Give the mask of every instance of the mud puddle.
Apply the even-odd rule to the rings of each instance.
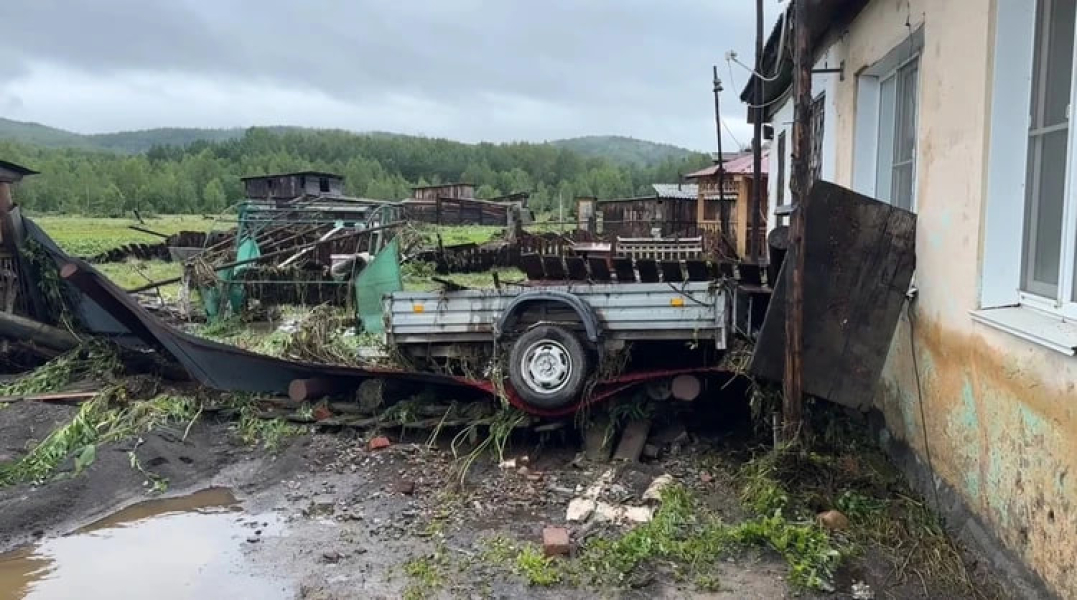
[[[245,515],[229,489],[212,487],[187,496],[146,501],[124,509],[68,535],[50,539],[0,555],[0,600],[71,598],[95,599],[148,598],[166,599],[227,597],[238,598],[284,598],[293,596],[290,583],[257,570],[248,556],[265,536],[280,536],[283,527],[275,515]]]

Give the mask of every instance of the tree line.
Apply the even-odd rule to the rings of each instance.
[[[585,195],[606,198],[651,194],[650,183],[676,182],[681,175],[709,164],[703,153],[646,165],[615,162],[605,158],[586,157],[568,149],[538,143],[468,144],[447,140],[385,134],[357,134],[334,131],[280,131],[252,127],[240,138],[222,141],[198,141],[184,147],[155,147],[143,154],[127,155],[80,149],[58,149],[0,140],[0,158],[42,172],[20,183],[15,199],[28,210],[94,216],[124,216],[136,209],[144,213],[221,213],[244,197],[240,177],[309,169],[339,173],[345,177],[345,192],[352,196],[396,201],[410,196],[412,186],[464,181],[477,184],[477,197],[490,197],[521,191],[532,192],[531,207],[538,212],[555,212],[561,198],[567,211],[574,207],[574,198]]]

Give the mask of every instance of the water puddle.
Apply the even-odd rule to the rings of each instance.
[[[138,598],[171,599],[231,597],[269,599],[291,597],[290,587],[286,582],[255,573],[243,553],[253,544],[246,540],[279,535],[282,528],[276,517],[244,515],[230,490],[223,488],[210,488],[187,496],[146,501],[124,509],[66,536],[44,540],[36,545],[0,554],[0,600],[80,598],[84,600]]]

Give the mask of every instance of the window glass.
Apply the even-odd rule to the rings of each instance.
[[[1023,290],[1057,299],[1062,255],[1062,234],[1069,138],[1068,114],[1071,92],[1075,21],[1077,21],[1077,0],[1043,0],[1038,3],[1031,97],[1031,120],[1028,151],[1026,197],[1026,217],[1024,227]]]

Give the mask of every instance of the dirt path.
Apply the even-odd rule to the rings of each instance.
[[[747,522],[749,515],[741,500],[739,475],[723,440],[700,436],[663,448],[662,457],[638,465],[589,464],[577,456],[575,442],[526,443],[510,448],[506,455],[517,463],[504,469],[492,457],[480,457],[472,466],[462,487],[457,462],[448,450],[395,439],[390,447],[373,451],[357,433],[307,434],[291,439],[277,454],[237,445],[230,423],[201,419],[188,432],[163,428],[132,441],[101,448],[93,464],[75,476],[73,463],[62,466],[63,477],[38,487],[28,485],[0,488],[0,552],[66,534],[148,496],[145,474],[131,468],[129,452],[135,451],[143,467],[168,480],[168,496],[210,487],[228,488],[242,503],[244,525],[280,523],[277,534],[245,532],[219,543],[240,547],[244,561],[232,569],[239,576],[257,573],[281,579],[286,596],[304,598],[518,597],[523,598],[708,598],[863,597],[866,588],[878,598],[989,597],[996,594],[955,593],[948,581],[935,581],[897,572],[873,548],[860,546],[834,578],[836,596],[805,591],[790,583],[790,566],[768,544],[716,546],[701,569],[658,557],[645,534],[636,542],[627,536],[632,526],[592,518],[586,523],[566,522],[568,504],[599,481],[606,481],[597,499],[614,507],[649,505],[640,498],[657,477],[667,474],[713,520],[682,527],[689,544],[695,531]],[[0,412],[0,452],[17,459],[29,440],[40,438],[73,415],[73,408],[24,403]],[[566,527],[574,538],[573,557],[548,560],[541,555],[544,527]],[[154,551],[169,551],[169,540],[163,539]],[[576,555],[582,541],[588,549],[584,555]]]

